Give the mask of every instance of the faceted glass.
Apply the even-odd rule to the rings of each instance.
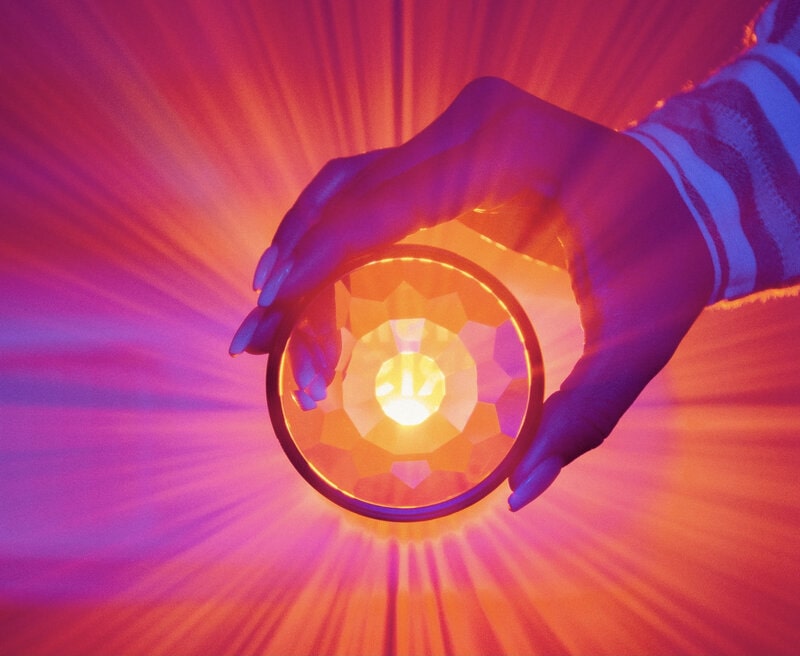
[[[480,269],[445,252],[411,246],[395,255],[362,264],[319,291],[294,319],[275,372],[278,394],[270,397],[272,419],[285,450],[299,470],[319,490],[340,504],[370,516],[404,520],[440,515],[463,507],[483,496],[507,475],[512,453],[523,451],[533,432],[541,404],[542,386],[541,358],[534,333],[520,307],[500,284]],[[324,332],[340,354],[326,397],[311,410],[303,410],[294,394],[297,388],[290,361],[294,341]]]

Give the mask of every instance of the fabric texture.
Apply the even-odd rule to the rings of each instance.
[[[696,88],[670,99],[645,120],[625,132],[648,148],[667,170],[698,223],[710,251],[715,271],[715,285],[710,304],[722,299],[737,299],[756,292],[790,286],[800,281],[800,0],[779,0],[769,5],[759,18],[755,30],[755,44]]]

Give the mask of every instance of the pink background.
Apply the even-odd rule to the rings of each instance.
[[[505,488],[460,515],[419,525],[389,525],[348,515],[322,498],[293,471],[272,435],[263,399],[264,358],[227,356],[228,339],[255,300],[248,288],[254,265],[286,209],[314,173],[330,158],[399,143],[432,120],[467,81],[484,74],[499,75],[559,105],[617,129],[735,54],[756,0],[564,2],[488,1],[214,2],[51,2],[5,2],[0,31],[0,653],[299,653],[796,653],[799,631],[800,467],[800,298],[705,313],[670,365],[649,387],[604,447],[573,463],[546,495],[516,516],[506,511]],[[551,372],[563,374],[576,334],[553,315],[541,325]],[[524,276],[532,264],[507,260],[509,276]]]

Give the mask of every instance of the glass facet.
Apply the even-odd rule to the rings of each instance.
[[[283,348],[269,359],[268,392],[272,421],[282,445],[297,468],[318,490],[344,507],[369,516],[402,521],[434,517],[458,510],[484,496],[507,476],[514,462],[529,444],[538,422],[543,386],[540,350],[528,318],[507,290],[488,273],[444,250],[407,246],[377,260],[360,264],[314,293],[285,330]],[[338,350],[338,360],[327,388],[327,397],[305,411],[298,400],[292,356],[321,333],[329,337],[317,347]]]

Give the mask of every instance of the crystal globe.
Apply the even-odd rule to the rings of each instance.
[[[273,428],[289,459],[310,484],[335,503],[363,515],[386,520],[405,521],[427,519],[454,512],[482,498],[506,478],[533,438],[540,414],[543,392],[542,360],[537,338],[524,310],[507,289],[487,271],[449,251],[423,246],[397,246],[379,258],[351,262],[347,270],[309,295],[284,323],[267,371],[267,396]],[[339,356],[326,373],[326,397],[309,405],[298,390],[292,360],[299,344],[324,333],[326,342],[317,346]]]

